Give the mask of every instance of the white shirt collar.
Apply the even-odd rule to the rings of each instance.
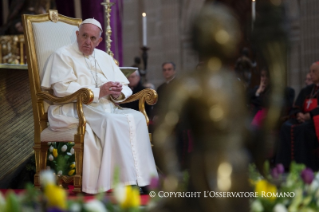
[[[166,84],[169,84],[174,78],[175,80],[175,75],[173,78],[167,81],[166,80]]]

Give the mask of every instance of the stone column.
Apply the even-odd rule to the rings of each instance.
[[[300,11],[299,4],[297,0],[286,0],[285,2],[287,10],[287,14],[290,21],[290,48],[288,52],[287,71],[287,85],[295,89],[296,96],[299,92],[304,85],[305,71],[307,70],[302,70],[301,65],[301,53],[300,20]]]
[[[309,71],[309,68],[312,63],[319,60],[319,30],[318,26],[319,16],[319,2],[316,0],[309,0],[305,1],[300,1],[300,34],[301,40],[300,44],[301,54],[301,70],[302,76],[300,76],[302,82],[300,84],[302,88],[304,85],[303,81],[307,72]]]

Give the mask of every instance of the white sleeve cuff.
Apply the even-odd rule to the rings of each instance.
[[[99,102],[100,88],[91,88],[92,92],[93,92],[94,96],[93,102]]]

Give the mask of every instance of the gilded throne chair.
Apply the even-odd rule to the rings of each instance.
[[[36,166],[36,173],[34,177],[34,186],[40,187],[40,171],[46,169],[48,146],[48,142],[74,142],[75,165],[76,171],[75,175],[71,176],[59,176],[65,183],[69,183],[73,182],[74,188],[74,192],[82,192],[82,174],[83,158],[84,138],[86,127],[86,120],[82,108],[82,104],[90,104],[93,99],[93,92],[89,89],[83,88],[72,94],[61,98],[55,97],[50,90],[43,90],[41,87],[41,81],[43,74],[43,69],[48,58],[54,51],[63,46],[67,45],[76,41],[76,32],[82,21],[81,19],[70,18],[59,14],[56,10],[50,10],[48,14],[34,15],[23,15],[23,21],[25,38],[27,53],[28,69],[34,120],[34,147]],[[78,128],[76,128],[61,132],[57,132],[53,131],[48,128],[48,122],[47,109],[50,104],[65,104],[76,101],[79,120]],[[157,92],[151,89],[144,89],[144,90],[131,96],[122,103],[128,103],[134,101],[139,100],[139,109],[144,115],[148,125],[149,121],[144,106],[145,102],[151,105],[155,104],[157,100]]]

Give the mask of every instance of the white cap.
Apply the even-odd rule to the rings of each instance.
[[[103,33],[103,30],[99,21],[98,21],[93,18],[88,18],[90,19],[85,19],[80,25],[80,26],[84,24],[92,24],[100,28],[100,29]]]

